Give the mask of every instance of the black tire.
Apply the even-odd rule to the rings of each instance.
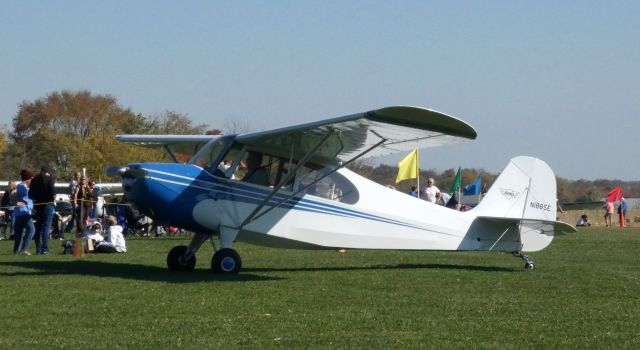
[[[211,266],[213,272],[220,274],[236,274],[240,271],[242,263],[240,256],[235,250],[228,248],[224,248],[217,251],[214,255],[212,259]]]
[[[167,266],[170,271],[193,271],[195,267],[196,261],[196,257],[194,254],[189,260],[184,260],[183,257],[188,248],[187,246],[181,245],[182,246],[177,246],[171,249],[167,256]]]

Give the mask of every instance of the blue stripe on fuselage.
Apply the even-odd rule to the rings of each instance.
[[[144,169],[148,172],[147,181],[151,180],[158,181],[171,190],[172,196],[167,193],[163,194],[164,199],[170,202],[185,192],[197,191],[191,197],[193,203],[187,207],[193,208],[206,192],[210,192],[207,197],[219,200],[237,201],[250,204],[259,205],[271,193],[271,189],[263,188],[238,181],[221,179],[217,178],[193,165],[179,165],[187,168],[191,171],[182,171],[185,175],[179,175],[171,171],[175,169],[160,170],[145,164]],[[268,201],[267,206],[276,206],[280,208],[298,210],[347,217],[365,219],[424,230],[426,228],[404,222],[335,205],[297,196],[282,202],[290,195],[286,193],[277,193]],[[157,164],[163,166],[166,164]]]

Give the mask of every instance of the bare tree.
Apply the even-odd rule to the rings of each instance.
[[[252,131],[251,123],[246,120],[239,118],[225,118],[222,129],[225,134],[237,134],[244,133]]]

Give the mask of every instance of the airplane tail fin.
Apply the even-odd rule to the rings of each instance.
[[[533,219],[549,221],[556,221],[556,182],[554,173],[544,161],[536,158],[520,156],[512,159],[502,172],[479,204],[474,210],[478,216],[490,216],[523,219]]]
[[[571,226],[556,220],[556,181],[554,173],[545,162],[537,158],[521,156],[512,159],[499,176],[483,199],[472,211],[477,217],[468,234],[467,239],[476,240],[475,249],[487,250],[526,251],[539,251],[551,243],[555,232],[571,232],[576,230]]]

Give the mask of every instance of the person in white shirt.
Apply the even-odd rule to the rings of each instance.
[[[421,192],[422,194],[421,198],[427,201],[432,203],[436,203],[440,198],[441,194],[439,189],[434,185],[434,180],[433,178],[429,178],[427,182],[427,186],[423,187],[423,188]]]
[[[94,252],[101,253],[124,253],[127,251],[126,247],[126,243],[123,234],[123,227],[117,224],[117,220],[115,216],[108,216],[106,219],[106,223],[108,226],[107,237],[106,241],[100,242],[96,247]]]

